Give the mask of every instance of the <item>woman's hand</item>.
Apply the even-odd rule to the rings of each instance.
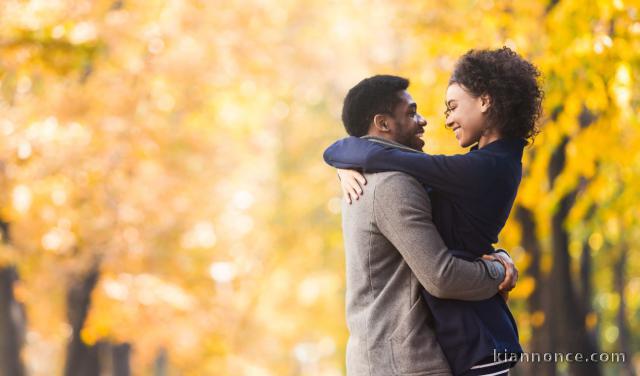
[[[363,195],[363,186],[366,185],[366,180],[364,176],[357,171],[353,170],[341,169],[337,169],[338,177],[339,177],[344,199],[350,205],[354,199],[358,200],[361,195]]]

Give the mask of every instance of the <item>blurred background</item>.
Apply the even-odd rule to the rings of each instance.
[[[410,77],[410,91],[428,122],[425,152],[447,154],[464,152],[444,125],[444,92],[456,59],[470,49],[509,46],[541,68],[546,95],[541,133],[525,154],[525,175],[514,209],[498,245],[509,250],[522,274],[510,301],[526,352],[626,352],[626,362],[521,364],[513,375],[633,375],[640,369],[640,9],[639,0],[549,1],[465,0],[345,1],[241,0],[215,1],[151,0],[1,0],[0,17],[0,375],[343,375],[347,333],[344,315],[344,258],[340,225],[340,191],[335,172],[321,161],[324,148],[345,134],[340,120],[341,102],[348,89],[363,78],[380,72]]]

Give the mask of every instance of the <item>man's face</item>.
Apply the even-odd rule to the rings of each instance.
[[[423,140],[424,132],[424,128],[427,124],[426,120],[417,112],[417,106],[410,94],[406,90],[399,93],[401,101],[396,107],[388,124],[390,132],[390,138],[394,141],[409,147],[420,152],[425,144]]]

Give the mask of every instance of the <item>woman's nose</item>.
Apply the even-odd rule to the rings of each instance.
[[[445,120],[445,125],[448,129],[449,128],[452,126],[453,122],[451,116],[447,116]]]

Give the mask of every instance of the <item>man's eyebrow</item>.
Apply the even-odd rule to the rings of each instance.
[[[410,109],[417,109],[417,105],[414,101],[413,103],[410,103],[409,106]]]

